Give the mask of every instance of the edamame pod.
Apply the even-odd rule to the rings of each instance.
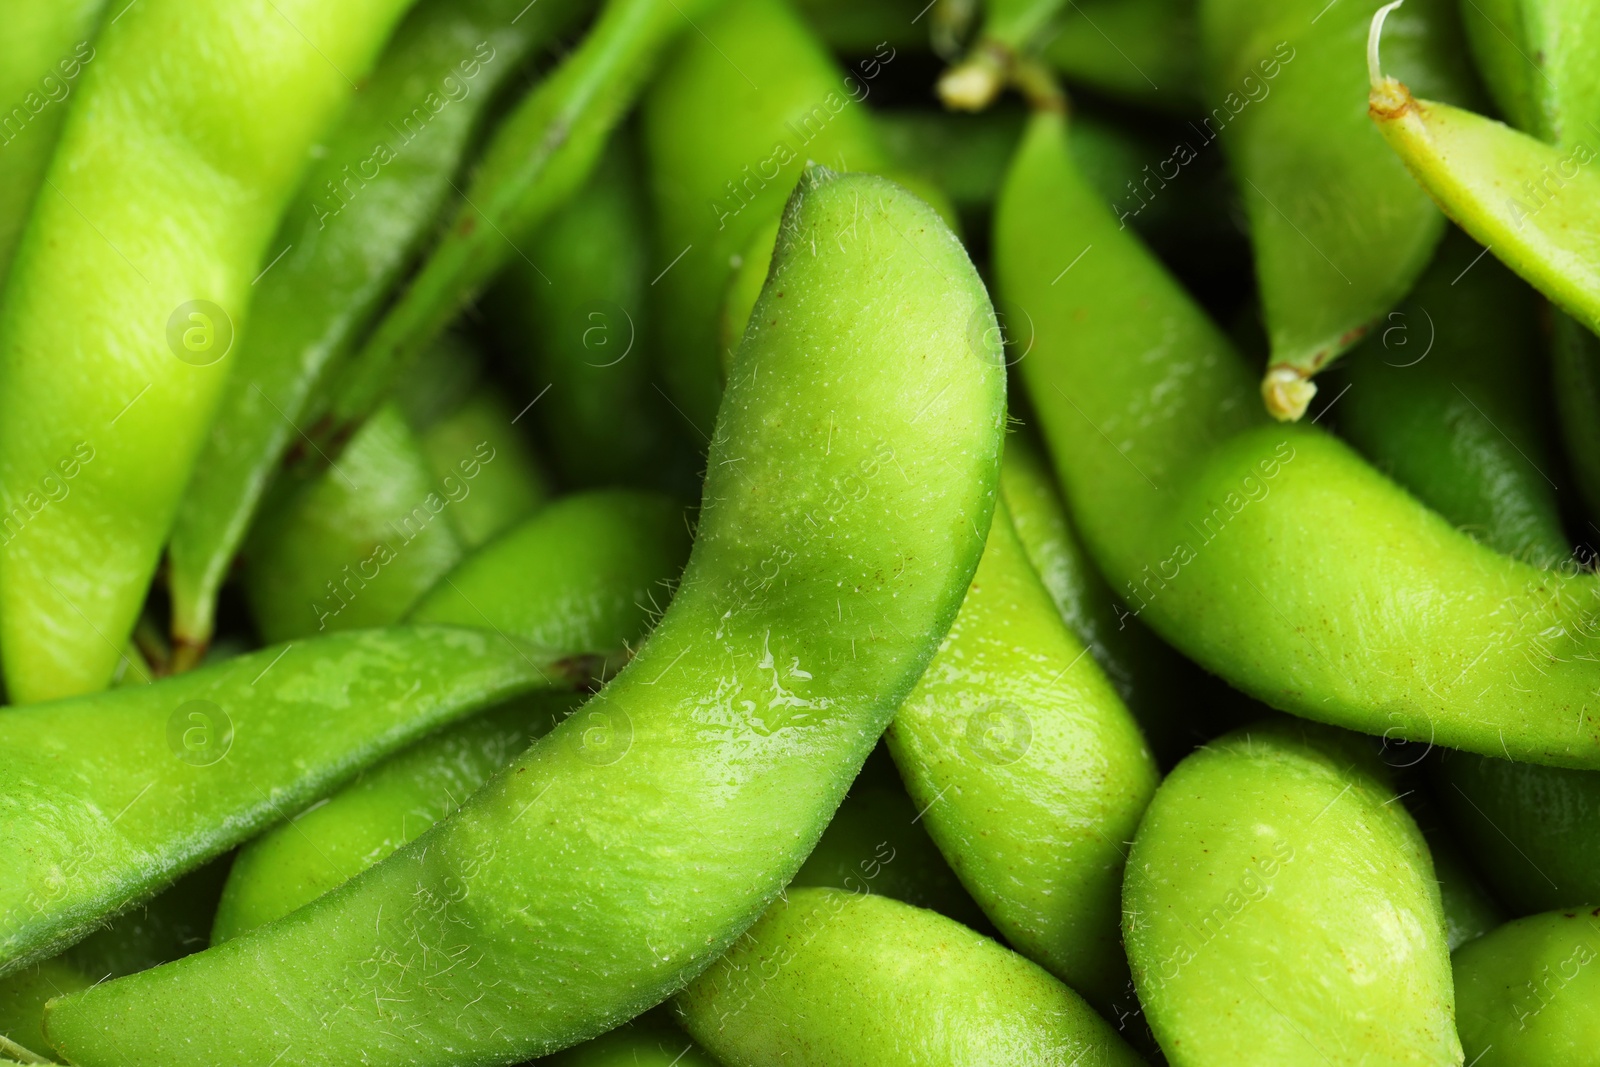
[[[43,4],[27,0],[9,0],[0,6],[0,22],[7,26],[5,48],[0,63],[0,148],[6,165],[0,169],[0,291],[17,243],[55,147],[63,119],[78,88],[78,78],[97,55],[94,40],[106,0],[72,0]]]
[[[462,1067],[547,1053],[600,1033],[669,996],[722,953],[792,878],[874,743],[925,667],[969,587],[993,504],[1004,416],[1004,377],[991,308],[964,250],[932,209],[885,179],[812,171],[789,203],[777,255],[721,407],[694,550],[673,604],[631,663],[590,702],[443,822],[368,871],[292,915],[182,961],[53,1002],[46,1023],[51,1042],[80,1067],[270,1063],[288,1046],[302,1065],[342,1065],[360,1057]]]
[[[343,634],[257,652],[153,684],[8,711],[0,720],[0,850],[10,860],[0,871],[0,976],[69,946],[107,918],[153,894],[173,879],[335,788],[357,771],[444,724],[523,691],[575,682],[573,666],[538,659],[508,639],[483,631],[431,626]]]
[[[1389,4],[1373,18],[1369,43],[1370,114],[1377,128],[1420,185],[1472,237],[1561,308],[1592,330],[1600,326],[1600,178],[1593,165],[1600,157],[1600,132],[1576,130],[1570,145],[1551,145],[1473,112],[1415,95],[1405,84],[1381,73],[1377,49]]]
[[[1346,446],[1313,427],[1274,426],[1250,403],[1249,372],[1220,334],[1074,174],[1059,115],[1036,116],[1001,197],[995,239],[1000,292],[1013,306],[1027,309],[1036,328],[1034,350],[1020,365],[1078,528],[1099,565],[1134,613],[1190,658],[1279,710],[1367,732],[1555,765],[1600,767],[1600,666],[1594,658],[1600,578],[1552,573],[1506,558],[1473,541],[1378,474]],[[1086,248],[1091,270],[1061,270]]]
[[[255,528],[246,549],[245,591],[257,629],[266,641],[275,642],[331,631],[359,629],[396,623],[413,603],[461,559],[466,549],[449,518],[440,514],[455,505],[435,480],[415,434],[395,404],[382,407],[353,438],[336,465],[316,473],[305,485],[285,490],[283,503],[269,507]],[[488,448],[481,455],[469,452],[461,458],[478,465],[494,453]]]
[[[1274,719],[1213,741],[1180,763],[1159,788],[1132,843],[1124,892],[1124,931],[1139,998],[1172,1067],[1224,1064],[1282,1067],[1353,1067],[1363,1063],[1460,1065],[1446,933],[1437,884],[1424,840],[1361,738],[1309,724]]]
[[[1299,419],[1316,388],[1308,380],[1353,344],[1414,285],[1443,232],[1444,219],[1395,159],[1383,152],[1363,109],[1362,50],[1367,25],[1380,0],[1325,5],[1327,0],[1201,0],[1199,12],[1208,94],[1216,103],[1206,118],[1207,133],[1220,136],[1245,200],[1271,354],[1261,389],[1268,411],[1277,419]],[[1411,81],[1433,96],[1463,103],[1472,84],[1452,0],[1412,0],[1394,55]]]
[[[429,424],[417,425],[421,449],[435,483],[450,502],[448,513],[451,525],[464,546],[470,550],[486,544],[544,505],[551,491],[535,457],[515,425],[516,414],[497,391],[486,384],[478,386],[451,411]]]
[[[1499,552],[1542,566],[1553,566],[1570,553],[1551,474],[1556,468],[1544,430],[1542,357],[1531,290],[1495,261],[1477,262],[1484,251],[1453,229],[1409,299],[1387,317],[1388,328],[1347,356],[1348,392],[1334,412],[1341,432],[1375,464],[1458,527]]]
[[[206,946],[210,924],[227,871],[226,859],[218,859],[186,875],[144,905],[123,913],[60,955],[45,959],[0,978],[0,1035],[32,1050],[49,1049],[41,1031],[44,1007],[48,999],[176,959]]]
[[[539,1062],[542,1067],[721,1067],[679,1029],[647,1018],[638,1020],[589,1042],[558,1053]]]
[[[1108,1005],[1126,986],[1127,971],[1118,933],[1123,842],[1129,840],[1160,778],[1153,758],[1130,714],[1082,642],[1069,632],[1021,547],[1004,506],[997,509],[978,572],[948,637],[885,735],[910,793],[947,860],[1008,942],[1097,1005]]]
[[[1600,774],[1544,767],[1452,752],[1435,769],[1436,792],[1476,866],[1502,898],[1520,914],[1579,905],[1600,895]]]
[[[434,224],[484,113],[531,52],[568,27],[590,6],[582,0],[546,0],[529,8],[523,0],[422,0],[397,30],[374,71],[328,139],[323,156],[313,160],[267,254],[280,255],[256,281],[250,329],[240,340],[236,369],[223,389],[206,445],[178,508],[168,547],[173,632],[181,668],[201,654],[212,634],[216,597],[258,506],[287,450],[306,447],[299,429],[317,384],[343,360]]]
[[[1547,913],[1513,921],[1456,951],[1454,963],[1458,1027],[1466,1056],[1474,1067],[1526,1067],[1534,1064],[1567,1067],[1593,1067],[1600,1044],[1600,1020],[1593,1008],[1600,993],[1600,967],[1593,966],[1600,957],[1600,908],[1585,908]]]
[[[981,932],[990,933],[989,923],[929,836],[921,813],[909,797],[886,750],[881,745],[870,757],[820,839],[789,886],[837,888],[859,893],[875,893],[940,913]]]
[[[210,941],[216,945],[290,913],[374,865],[460,807],[462,802],[548,730],[578,702],[573,694],[531,694],[427,738],[370,769],[328,799],[272,828],[243,847],[234,861],[215,918]]]
[[[781,1062],[802,1067],[850,1067],[857,1064],[900,1067],[929,1063],[959,1067],[1023,1064],[1057,1067],[1088,1063],[1133,1067],[1143,1062],[1081,998],[1037,966],[946,917],[885,898],[826,889],[800,889],[775,904],[727,954],[676,999],[684,1027],[724,1065],[742,1067]]]
[[[583,41],[498,127],[448,228],[419,271],[330,390],[332,434],[367,416],[382,400],[397,377],[514,256],[522,254],[510,235],[528,234],[571,197],[593,172],[613,131],[654,71],[660,54],[682,33],[716,7],[720,0],[608,0]]]
[[[649,225],[630,130],[617,131],[590,181],[553,217],[521,243],[528,259],[514,258],[490,292],[490,315],[502,348],[523,371],[523,378],[540,397],[548,388],[552,402],[533,406],[528,417],[538,431],[542,450],[566,485],[583,486],[648,483],[664,463],[671,439],[660,413],[665,408],[650,382],[652,327],[646,298],[650,277]]]
[[[1014,433],[1009,436],[1001,476],[1002,498],[1026,557],[1071,631],[1083,642],[1137,720],[1162,767],[1170,767],[1198,743],[1218,732],[1210,716],[1197,713],[1207,683],[1199,671],[1148,630],[1113,594],[1080,543],[1065,514],[1053,476],[1029,435]]]
[[[0,426],[0,509],[8,526],[0,552],[0,652],[11,700],[24,703],[99,690],[110,681],[139,610],[230,365],[226,358],[250,302],[251,284],[311,147],[370,65],[408,0],[359,0],[333,5],[307,0],[148,0],[121,13],[100,35],[50,169],[20,245],[0,310],[0,391],[8,404]]]
[[[1462,0],[1460,12],[1468,43],[1485,84],[1498,107],[1513,125],[1551,143],[1566,144],[1595,137],[1588,123],[1596,117],[1595,101],[1600,98],[1600,78],[1592,61],[1600,40],[1600,11],[1591,5],[1563,0],[1498,0],[1482,5],[1472,0]]]
[[[1069,81],[1139,105],[1185,116],[1203,109],[1199,67],[1199,34],[1195,0],[1074,0],[1063,14],[1043,49],[1043,57]]]
[[[663,498],[624,490],[568,496],[470,557],[436,584],[408,615],[411,622],[479,627],[516,638],[538,660],[582,653],[600,678],[615,672],[626,662],[627,648],[647,631],[688,553],[688,537],[679,506]],[[233,865],[212,938],[219,942],[286,914],[373,865],[447,814],[551,727],[573,707],[570,696],[553,701],[536,696],[449,729],[391,758],[319,805],[246,845]]]
[[[758,280],[766,275],[760,236],[776,223],[788,192],[808,160],[841,170],[879,171],[889,163],[863,105],[873,89],[865,70],[844,72],[784,0],[739,0],[725,4],[703,24],[703,34],[688,34],[660,72],[642,105],[643,133],[656,216],[657,255],[664,270],[654,281],[663,376],[679,410],[701,437],[711,428],[721,390],[723,352],[718,337],[719,315],[734,275],[749,259]]]

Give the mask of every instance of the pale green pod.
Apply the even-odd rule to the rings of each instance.
[[[734,948],[676,999],[685,1028],[726,1067],[830,1067],[939,1065],[943,1067],[1073,1067],[1136,1067],[1142,1061],[1081,998],[1034,964],[942,916],[879,896],[824,889],[800,889],[774,905]]]
[[[974,897],[1011,944],[1099,1006],[1108,1005],[1126,986],[1127,970],[1118,932],[1123,851],[1158,783],[1156,764],[1133,718],[1081,640],[1068,631],[1023,550],[1004,507],[998,508],[976,577],[950,633],[885,736],[930,833]]]
[[[1457,950],[1454,960],[1458,1028],[1470,1067],[1593,1067],[1600,1062],[1600,1014],[1594,1007],[1600,996],[1600,908],[1585,907],[1546,913],[1510,922]]]
[[[1461,1064],[1444,919],[1427,846],[1363,741],[1350,734],[1289,720],[1276,720],[1231,733],[1194,753],[1169,775],[1149,807],[1130,854],[1124,893],[1124,930],[1136,985],[1151,1026],[1173,1067],[1339,1067]]]

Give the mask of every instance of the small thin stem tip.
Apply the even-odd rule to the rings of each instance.
[[[1381,89],[1384,79],[1381,69],[1379,53],[1379,46],[1383,28],[1388,15],[1402,4],[1405,0],[1393,0],[1379,9],[1374,15],[1370,25],[1367,47],[1367,57],[1370,85],[1375,90]]]

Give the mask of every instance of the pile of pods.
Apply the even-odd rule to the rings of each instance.
[[[0,0],[0,1063],[132,1067],[1054,1067],[1595,1067],[1600,1055],[1600,4],[1533,0],[649,0]]]

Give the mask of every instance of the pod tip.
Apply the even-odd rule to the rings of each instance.
[[[952,110],[980,111],[988,107],[1000,93],[1004,83],[1003,71],[986,51],[978,51],[967,59],[946,71],[938,81],[938,93],[943,103]]]
[[[1268,413],[1279,421],[1298,421],[1305,413],[1311,400],[1317,392],[1317,386],[1300,370],[1291,366],[1280,365],[1270,368],[1262,380],[1261,393]]]

